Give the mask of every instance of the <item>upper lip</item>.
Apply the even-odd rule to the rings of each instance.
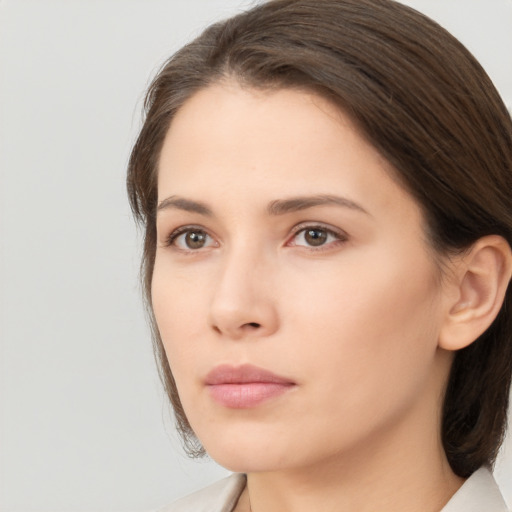
[[[248,364],[236,366],[224,364],[215,367],[205,376],[205,385],[239,384],[256,383],[271,383],[287,385],[296,384],[288,378],[277,375],[268,370]]]

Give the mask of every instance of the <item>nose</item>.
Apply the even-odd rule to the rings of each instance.
[[[264,337],[272,335],[278,328],[279,321],[275,298],[272,288],[272,273],[269,262],[265,263],[262,258],[252,257],[240,253],[232,255],[225,263],[221,271],[211,302],[209,316],[209,322],[212,328],[220,335],[233,339],[240,339],[248,337]]]

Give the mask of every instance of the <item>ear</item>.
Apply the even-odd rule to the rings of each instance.
[[[512,251],[505,239],[496,235],[490,235],[480,239],[463,255],[453,261],[453,274],[449,279],[447,297],[446,315],[439,335],[439,347],[448,350],[459,350],[469,345],[479,337],[492,323],[500,311],[512,273]]]

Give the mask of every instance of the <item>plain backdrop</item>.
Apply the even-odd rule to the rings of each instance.
[[[154,509],[227,473],[210,462],[187,461],[174,434],[170,413],[158,381],[143,313],[137,276],[140,239],[131,218],[125,194],[124,176],[129,151],[140,126],[142,94],[162,61],[211,22],[232,14],[256,2],[227,0],[0,0],[0,495],[1,512],[136,512]],[[481,61],[510,105],[512,101],[512,0],[407,0],[409,4],[432,16],[459,37]],[[507,499],[512,505],[512,442],[510,438],[498,464],[497,475]]]

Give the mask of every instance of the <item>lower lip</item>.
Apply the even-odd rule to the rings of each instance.
[[[244,409],[251,408],[277,397],[283,394],[292,388],[294,384],[285,384],[265,382],[257,382],[253,383],[242,383],[209,385],[208,387],[210,394],[214,401],[226,407],[236,409]]]

